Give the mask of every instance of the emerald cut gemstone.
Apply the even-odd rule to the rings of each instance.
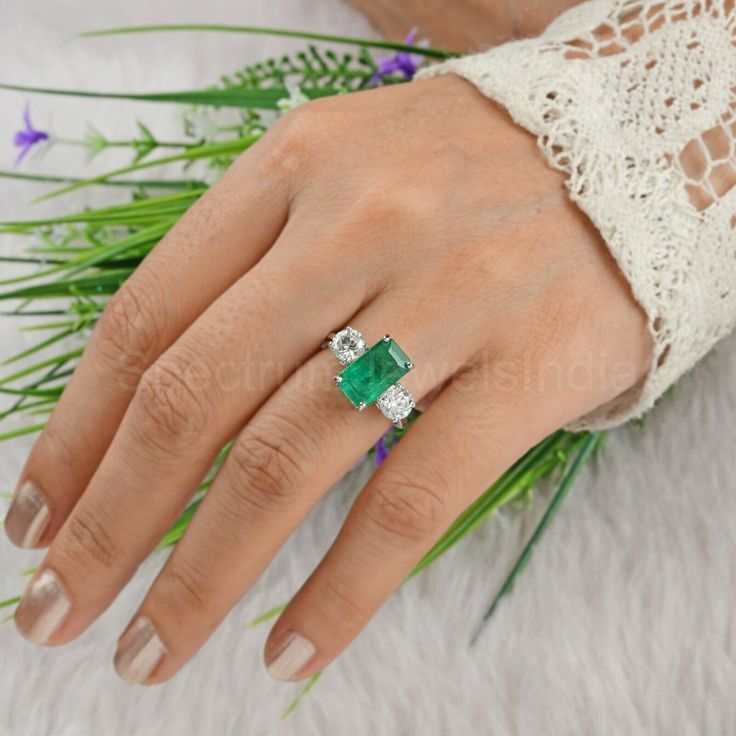
[[[348,365],[338,376],[337,385],[355,407],[371,404],[414,367],[408,357],[393,339],[386,337]]]

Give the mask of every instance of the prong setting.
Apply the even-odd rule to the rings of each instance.
[[[333,377],[333,382],[360,413],[373,403],[398,429],[405,426],[404,420],[411,412],[415,405],[412,395],[398,382],[401,377],[414,368],[414,364],[390,335],[386,334],[370,349],[361,333],[348,326],[339,332],[330,335],[328,345],[334,355],[344,367],[341,372]]]

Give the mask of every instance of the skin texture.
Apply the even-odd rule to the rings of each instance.
[[[289,113],[229,170],[147,258],[107,307],[73,379],[32,452],[18,485],[31,482],[48,502],[51,518],[36,546],[51,545],[35,580],[45,573],[43,596],[27,595],[15,616],[18,627],[27,637],[61,645],[77,637],[104,611],[174,521],[223,443],[234,436],[235,444],[188,531],[172,554],[137,612],[124,645],[150,643],[151,672],[135,661],[136,682],[159,683],[171,677],[195,654],[317,501],[389,426],[374,406],[358,414],[331,382],[340,365],[320,344],[326,334],[349,323],[373,343],[389,331],[417,365],[402,382],[419,400],[433,393],[433,402],[357,499],[333,546],[278,620],[268,639],[264,658],[271,663],[297,634],[299,644],[271,670],[280,677],[301,679],[323,668],[345,648],[454,518],[525,451],[556,429],[638,383],[649,367],[651,348],[646,321],[596,231],[566,195],[562,174],[549,168],[531,137],[465,81],[451,75],[439,78],[310,103]],[[65,616],[51,634],[43,606],[48,598]],[[58,600],[58,589],[69,599],[68,611]],[[118,663],[135,659],[126,650]]]
[[[579,4],[582,0],[453,0],[452,4],[445,0],[345,0],[348,4],[362,12],[383,35],[392,40],[398,41],[404,38],[412,27],[418,27],[420,38],[429,38],[434,46],[466,52],[480,49],[516,38],[537,35],[555,18],[570,7]]]

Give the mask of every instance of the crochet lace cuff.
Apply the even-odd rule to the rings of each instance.
[[[449,61],[423,70],[419,78],[454,72],[473,83],[485,95],[504,106],[516,122],[533,133],[551,165],[565,172],[570,196],[597,227],[648,318],[654,345],[652,366],[643,382],[581,420],[576,426],[596,429],[612,426],[648,411],[658,397],[736,325],[736,158],[734,140],[736,129],[736,17],[731,0],[676,0],[652,3],[641,0],[589,0],[563,14],[538,38],[508,43],[486,52]]]

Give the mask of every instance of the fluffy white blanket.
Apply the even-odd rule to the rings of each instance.
[[[243,624],[293,593],[330,543],[364,474],[333,490],[197,658],[168,685],[150,689],[132,688],[117,680],[110,665],[115,640],[162,561],[148,562],[105,616],[74,644],[59,650],[40,650],[18,639],[11,623],[0,626],[0,734],[16,736],[154,736],[160,734],[318,734],[327,736],[388,734],[467,735],[735,734],[736,728],[736,514],[734,433],[736,429],[736,339],[731,338],[704,361],[653,414],[644,428],[630,427],[614,432],[595,466],[585,472],[511,597],[507,598],[478,644],[469,649],[468,636],[539,512],[511,512],[490,523],[393,597],[356,643],[328,671],[292,717],[282,724],[278,716],[298,689],[268,679],[259,654],[267,629],[245,630]],[[295,44],[233,35],[166,35],[83,41],[69,38],[81,29],[171,21],[201,21],[275,25],[367,34],[363,21],[334,0],[218,0],[214,2],[147,0],[94,3],[83,0],[4,0],[0,7],[0,76],[3,81],[125,90],[173,89],[210,84],[221,73]],[[88,102],[34,97],[32,110],[38,122],[67,137],[81,134],[86,121],[113,135],[131,134],[134,116],[165,133],[177,132],[177,113],[170,107]],[[16,593],[24,581],[15,573],[40,559],[0,541],[0,597]],[[11,137],[19,122],[24,96],[0,94],[0,158],[2,169],[12,165]],[[0,219],[32,215],[28,203],[38,188],[4,181],[0,201]],[[11,491],[30,443],[0,444],[0,472],[5,490]],[[58,148],[28,168],[63,171],[80,163],[80,152]],[[11,319],[0,319],[0,341],[3,357],[25,343]],[[34,208],[35,212],[54,211],[61,201]],[[110,157],[88,169],[114,163]],[[96,191],[93,203],[110,195]]]

